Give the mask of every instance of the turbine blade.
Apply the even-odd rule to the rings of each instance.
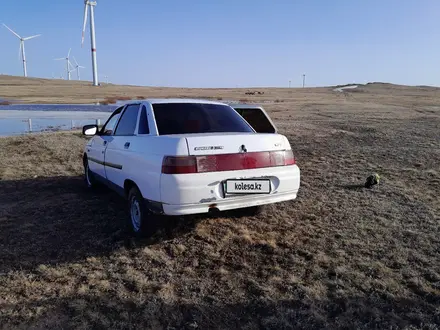
[[[71,47],[68,52],[67,58],[69,58],[71,50]]]
[[[65,60],[65,58],[56,58],[53,60]]]
[[[85,68],[87,67],[81,66],[77,66],[80,68]]]
[[[83,47],[84,40],[84,36],[87,22],[88,11],[88,7],[87,3],[85,3],[84,12],[84,18],[83,23],[82,36],[81,47]]]
[[[79,65],[74,56],[72,56],[74,61],[76,65],[76,66],[80,66]]]
[[[11,29],[5,24],[3,23],[4,26],[17,37],[20,39],[22,38],[15,32]]]
[[[30,36],[30,37],[23,38],[23,40],[28,40],[41,36],[41,34],[37,34],[39,35]]]
[[[22,41],[20,41],[19,49],[18,56],[19,61],[20,59],[22,48]]]

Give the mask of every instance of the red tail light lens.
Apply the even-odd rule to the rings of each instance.
[[[209,155],[199,156],[168,156],[164,157],[162,167],[162,173],[167,174],[176,174],[199,173],[240,170],[272,167],[294,165],[295,159],[292,150],[284,150],[286,151],[256,152],[232,154]]]
[[[220,171],[239,170],[245,168],[245,163],[246,161],[245,154],[222,154],[218,155],[197,156],[197,167],[199,173]]]
[[[197,161],[195,156],[165,156],[163,160],[162,167],[162,173],[169,174],[180,174],[197,173]]]

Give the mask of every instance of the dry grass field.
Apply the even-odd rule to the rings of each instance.
[[[290,89],[289,94],[285,88],[274,88],[266,89],[262,88],[226,89],[176,88],[125,86],[109,84],[93,87],[90,82],[82,81],[72,81],[34,78],[28,78],[0,75],[0,98],[10,102],[29,103],[60,103],[64,104],[93,103],[99,102],[104,104],[113,100],[172,97],[199,98],[211,98],[221,100],[227,100],[260,101],[285,102],[292,99],[301,101],[306,100],[312,95],[324,93],[329,89],[321,88],[298,90]],[[264,94],[246,95],[247,90],[254,91],[264,91]]]
[[[93,193],[86,190],[82,181],[81,154],[85,139],[77,133],[50,133],[0,139],[0,328],[153,329],[287,329],[354,329],[373,328],[438,329],[440,319],[440,90],[428,87],[409,87],[384,84],[370,84],[342,93],[334,92],[331,88],[307,89],[264,89],[264,95],[246,97],[271,101],[265,107],[283,134],[288,136],[302,172],[302,186],[297,200],[267,207],[261,215],[248,217],[226,214],[216,217],[164,218],[162,227],[152,238],[135,241],[125,235],[123,225],[127,215],[125,202],[107,190]],[[168,90],[139,88],[145,96],[205,96],[232,99],[245,98],[243,90]],[[38,85],[26,95],[21,86],[0,88],[0,98],[8,98],[16,91],[20,100],[52,102],[63,98],[59,95],[43,93]],[[381,174],[381,183],[372,189],[363,188],[364,179],[372,172]],[[66,103],[77,94],[79,98],[90,99],[84,88],[75,86],[66,91]],[[138,93],[136,88],[120,87],[120,94]]]

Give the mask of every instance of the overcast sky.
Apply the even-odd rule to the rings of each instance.
[[[133,0],[129,1],[97,0],[98,4],[95,11],[98,69],[101,80],[106,74],[112,83],[159,86],[204,87],[231,87],[272,86],[287,87],[290,78],[293,86],[300,86],[304,72],[309,86],[317,86],[378,81],[414,85],[440,85],[440,0],[333,0],[224,0],[220,1],[192,0]],[[0,20],[24,37],[40,33],[41,37],[25,42],[29,76],[44,77],[60,76],[65,68],[64,62],[52,60],[53,58],[66,56],[70,46],[77,61],[88,68],[82,70],[81,79],[91,80],[90,40],[88,26],[84,48],[80,45],[84,4],[82,0],[56,1],[21,0],[17,1],[0,1]],[[18,58],[19,40],[1,25],[0,30],[0,74],[23,75],[22,66]]]

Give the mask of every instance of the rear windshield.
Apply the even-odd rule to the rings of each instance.
[[[253,132],[252,128],[245,121],[235,110],[228,106],[215,104],[183,103],[164,103],[162,104],[153,104],[153,109],[159,135],[200,133],[217,132]]]

